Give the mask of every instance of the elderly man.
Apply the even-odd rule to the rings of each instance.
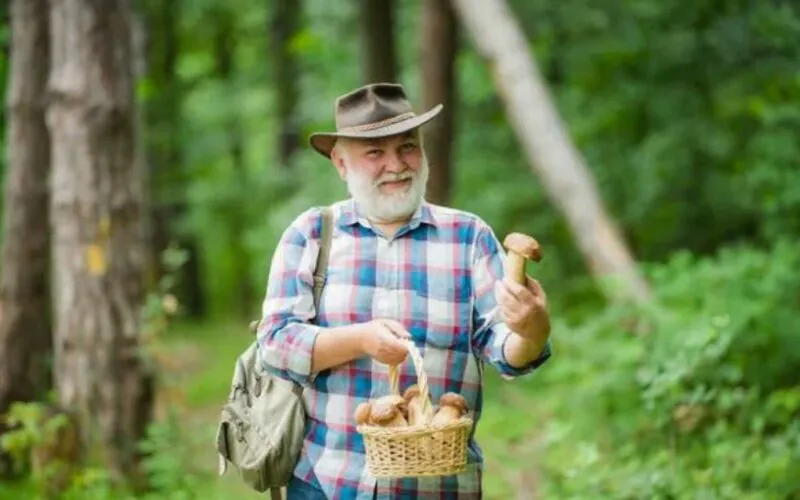
[[[401,339],[411,339],[422,353],[433,402],[446,392],[457,392],[465,398],[477,425],[482,406],[482,371],[487,363],[508,379],[530,373],[550,357],[550,325],[544,290],[530,277],[525,288],[504,277],[505,256],[491,228],[476,215],[428,203],[424,197],[429,168],[418,128],[437,116],[443,105],[415,115],[401,85],[380,83],[359,88],[337,99],[335,107],[337,132],[311,134],[310,146],[330,160],[346,184],[351,197],[332,205],[333,233],[325,285],[317,311],[312,300],[313,270],[320,247],[321,210],[313,207],[296,218],[284,233],[273,256],[259,333],[259,353],[267,370],[303,385],[307,412],[306,435],[302,455],[287,490],[289,499],[452,498],[481,498],[482,452],[470,433],[468,469],[460,475],[376,480],[366,467],[363,440],[356,430],[353,414],[359,403],[388,394],[387,365],[399,365],[404,386],[415,381],[413,365],[404,362],[408,351]]]

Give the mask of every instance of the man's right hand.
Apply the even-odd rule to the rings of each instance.
[[[406,345],[399,339],[410,339],[411,337],[408,331],[397,321],[390,319],[376,319],[365,324],[363,343],[363,347],[365,352],[374,359],[382,363],[390,365],[397,365],[402,363],[405,359],[408,353]]]

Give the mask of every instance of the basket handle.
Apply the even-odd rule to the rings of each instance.
[[[433,416],[433,409],[430,398],[428,382],[424,368],[422,356],[413,341],[406,339],[400,339],[407,344],[408,354],[412,361],[418,377],[418,386],[420,390],[420,399],[422,412],[426,421],[430,421]],[[399,380],[399,372],[398,365],[389,365],[389,376],[392,394],[400,395]]]

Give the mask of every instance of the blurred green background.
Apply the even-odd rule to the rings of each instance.
[[[555,357],[531,378],[508,383],[489,373],[486,412],[478,433],[487,456],[486,498],[629,499],[800,499],[800,75],[800,7],[790,1],[513,0],[508,3],[522,28],[575,146],[583,153],[602,197],[655,293],[653,300],[643,305],[607,304],[590,274],[563,216],[548,199],[504,113],[502,96],[467,33],[460,28],[455,70],[453,157],[449,204],[481,215],[499,235],[521,230],[542,242],[546,258],[528,269],[550,294]],[[163,338],[164,358],[170,360],[157,422],[149,443],[156,451],[149,464],[161,499],[258,498],[240,487],[232,474],[215,478],[214,425],[227,391],[234,360],[251,339],[246,326],[259,312],[271,255],[282,230],[302,210],[347,196],[331,165],[305,145],[308,132],[333,129],[333,100],[364,81],[363,3],[340,0],[304,0],[295,4],[297,19],[284,46],[274,43],[277,2],[240,0],[144,1],[135,4],[147,42],[136,92],[143,109],[154,213],[162,214],[164,238],[192,251],[177,290],[181,311]],[[420,67],[422,0],[395,1],[393,22],[398,77],[419,106],[423,83]],[[289,95],[297,102],[288,112],[300,145],[288,162],[281,161],[278,139],[286,126],[278,111]],[[0,482],[0,498],[34,498],[25,484]],[[71,498],[107,498],[91,475]],[[281,84],[281,60],[295,66],[291,85]],[[1,59],[0,74],[5,80],[7,58]]]

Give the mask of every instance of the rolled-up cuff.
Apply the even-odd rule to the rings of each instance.
[[[261,335],[259,342],[262,364],[266,370],[275,375],[303,386],[312,384],[317,373],[312,372],[313,349],[319,333],[319,327],[315,325],[294,323],[274,332],[266,332]]]
[[[552,347],[550,339],[548,339],[541,353],[533,360],[521,367],[516,367],[510,364],[505,354],[505,345],[512,334],[512,332],[506,329],[499,342],[494,343],[498,346],[499,351],[496,357],[497,361],[495,364],[503,378],[510,379],[516,378],[531,373],[545,363],[552,355]]]

